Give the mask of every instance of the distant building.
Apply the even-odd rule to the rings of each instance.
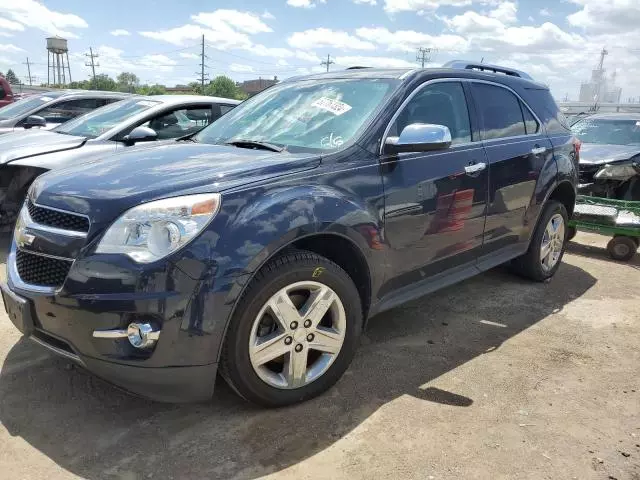
[[[177,85],[174,87],[166,87],[166,92],[169,93],[179,93],[190,94],[194,93],[194,89],[191,87],[187,85]]]
[[[259,78],[260,79],[248,80],[243,82],[239,82],[238,85],[239,88],[250,97],[255,95],[263,90],[276,84],[279,82],[279,81],[276,75],[272,80]]]

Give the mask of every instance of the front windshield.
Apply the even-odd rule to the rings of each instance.
[[[131,99],[113,103],[76,118],[57,127],[53,131],[61,133],[89,138],[96,138],[128,118],[161,103],[162,102],[142,99]]]
[[[58,92],[49,94],[34,96],[30,96],[15,102],[0,109],[0,120],[5,120],[19,117],[51,101],[60,95]]]
[[[640,144],[640,121],[636,120],[619,120],[597,119],[585,119],[575,123],[572,127],[572,132],[584,143],[625,145],[636,144]]]
[[[220,144],[238,141],[265,142],[286,148],[291,151],[324,150],[333,150],[352,140],[358,131],[366,125],[368,121],[394,90],[399,81],[386,79],[336,79],[332,80],[307,80],[276,85],[238,106],[196,135],[193,139],[198,142]]]

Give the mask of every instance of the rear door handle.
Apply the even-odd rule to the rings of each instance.
[[[475,163],[464,167],[466,173],[469,174],[474,174],[482,171],[486,169],[486,163],[482,162],[478,163]]]
[[[546,148],[544,147],[536,147],[531,150],[532,155],[533,154],[536,155],[541,154],[546,152]]]

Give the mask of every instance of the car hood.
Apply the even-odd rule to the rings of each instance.
[[[315,154],[297,154],[246,149],[236,147],[173,142],[149,148],[142,148],[99,158],[94,161],[42,175],[34,182],[30,197],[39,204],[90,215],[92,222],[110,221],[125,210],[141,203],[164,197],[193,193],[220,192],[233,187],[269,178],[314,168],[320,163],[320,156]]]
[[[583,143],[580,150],[580,163],[586,165],[599,165],[626,160],[636,155],[640,154],[640,145],[625,145],[597,144]]]
[[[8,133],[0,136],[0,164],[4,164],[19,159],[49,153],[78,148],[86,142],[86,138],[68,135],[43,130],[23,131]]]

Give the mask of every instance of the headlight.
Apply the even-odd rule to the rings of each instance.
[[[143,204],[130,209],[120,216],[109,228],[97,246],[96,253],[115,253],[127,255],[138,263],[148,263],[161,259],[185,245],[204,229],[217,213],[219,209],[221,198],[220,194],[198,194],[159,200]]]

